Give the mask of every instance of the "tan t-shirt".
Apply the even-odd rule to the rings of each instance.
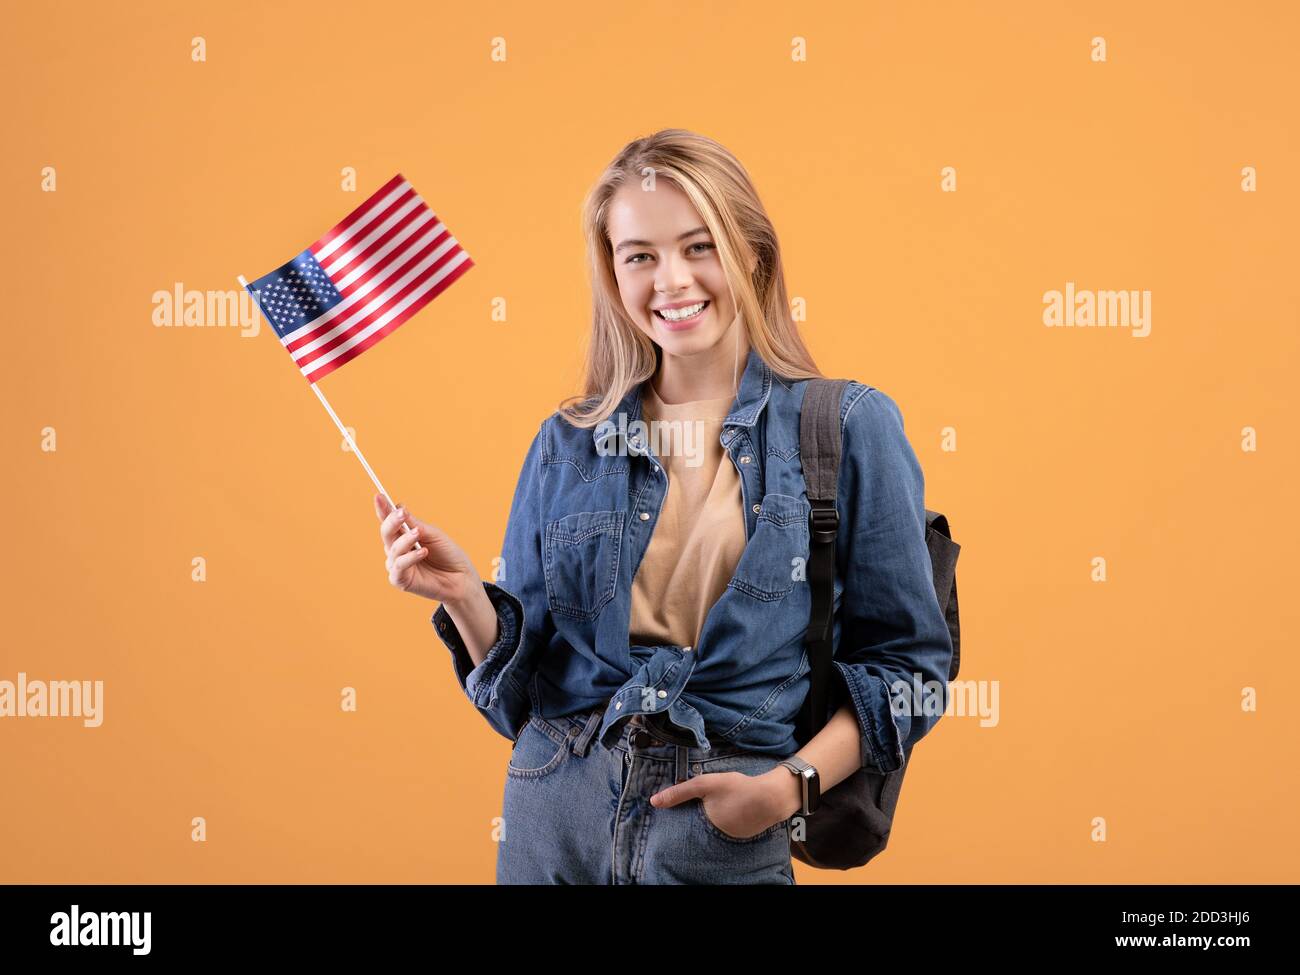
[[[633,582],[631,597],[630,644],[649,646],[665,644],[695,647],[707,614],[731,580],[746,543],[742,491],[738,471],[718,439],[735,396],[675,404],[662,403],[649,380],[642,393],[642,420],[664,421],[667,426],[649,428],[650,445],[667,473],[669,488],[645,554]]]

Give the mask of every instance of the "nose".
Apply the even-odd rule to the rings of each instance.
[[[657,292],[670,300],[677,294],[689,289],[694,281],[686,261],[677,254],[666,259],[660,264],[656,279],[655,286]]]

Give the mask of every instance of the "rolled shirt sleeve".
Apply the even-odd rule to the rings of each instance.
[[[464,693],[494,728],[512,740],[527,716],[528,700],[527,686],[520,684],[519,655],[523,614],[522,603],[514,596],[494,583],[485,581],[483,585],[497,615],[500,632],[481,663],[475,666],[452,619],[445,606],[440,605],[431,618],[437,633],[451,654],[455,674]]]
[[[529,686],[538,656],[554,635],[543,576],[539,514],[542,447],[546,424],[542,424],[528,449],[512,501],[496,582],[483,581],[484,589],[495,610],[499,624],[498,637],[476,667],[445,605],[440,605],[431,618],[436,633],[449,651],[457,680],[466,695],[495,731],[514,741],[530,714]]]
[[[902,412],[891,398],[873,387],[865,387],[850,403],[844,422],[841,467],[837,490],[843,519],[837,540],[837,559],[843,584],[839,644],[834,657],[834,709],[848,696],[859,722],[863,767],[882,774],[902,767],[906,752],[936,724],[949,703],[948,673],[953,651],[951,636],[935,591],[926,535],[923,471],[904,433]]]

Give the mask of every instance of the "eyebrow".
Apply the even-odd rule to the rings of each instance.
[[[652,242],[646,240],[636,239],[626,239],[615,247],[614,252],[616,254],[626,248],[637,246],[653,246]],[[708,233],[708,227],[700,226],[684,233],[678,236],[675,240],[680,241],[700,233]]]

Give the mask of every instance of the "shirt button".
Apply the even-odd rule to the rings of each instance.
[[[654,472],[657,473],[660,471],[660,467],[658,465],[654,465],[653,468]]]
[[[755,513],[759,513],[761,509],[761,504],[754,504],[752,507],[752,511]]]
[[[619,702],[615,702],[615,710],[619,710],[622,706],[622,701],[617,701]]]
[[[658,691],[657,696],[660,698],[667,698],[667,691],[662,689]]]
[[[642,521],[648,520],[650,516],[648,512],[642,511],[639,516]]]
[[[683,652],[691,652],[692,648],[691,646],[687,646],[683,648]]]
[[[751,462],[751,456],[746,455],[739,458],[741,464],[747,464]]]

